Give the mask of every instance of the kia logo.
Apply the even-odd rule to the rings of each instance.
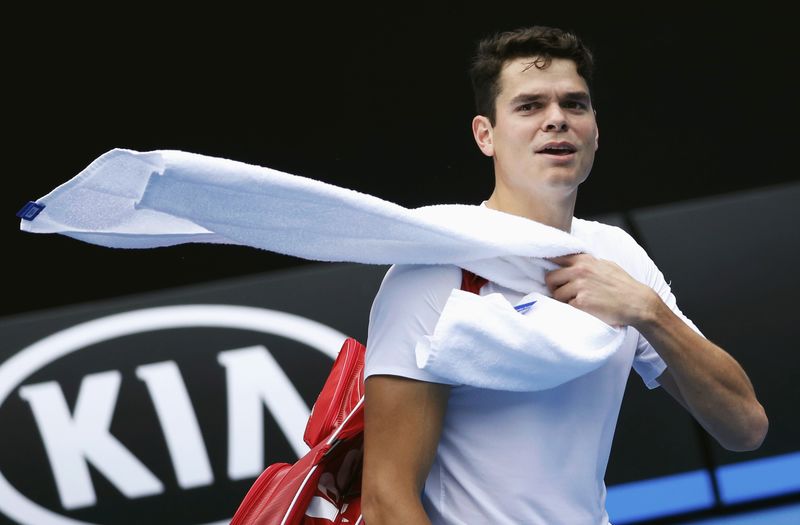
[[[81,376],[72,409],[59,381],[31,378],[50,364],[104,342],[103,356],[116,349],[109,341],[162,330],[187,329],[222,329],[255,332],[289,339],[318,351],[329,365],[346,336],[332,328],[296,315],[260,308],[226,305],[179,305],[136,310],[89,321],[55,333],[19,351],[0,366],[0,408],[10,402],[27,405],[42,442],[60,505],[71,517],[58,513],[27,497],[0,471],[0,511],[20,523],[40,525],[68,525],[91,524],[74,517],[98,503],[99,485],[109,486],[128,501],[164,494],[168,483],[183,491],[211,486],[217,479],[248,480],[257,476],[264,469],[264,407],[271,414],[274,424],[298,457],[308,451],[302,437],[309,414],[308,405],[271,351],[262,343],[240,345],[215,351],[214,369],[219,371],[221,386],[217,398],[224,397],[227,417],[226,440],[214,438],[216,442],[228,444],[224,472],[215,471],[209,456],[209,432],[201,425],[180,364],[168,358],[135,366],[132,375],[110,367]],[[148,403],[137,402],[136,410],[147,410],[158,431],[145,433],[148,440],[158,440],[171,471],[168,476],[157,470],[133,444],[114,433],[112,421],[122,417],[123,396],[133,390],[150,399]],[[137,384],[124,391],[125,382]],[[214,523],[227,524],[229,520]]]

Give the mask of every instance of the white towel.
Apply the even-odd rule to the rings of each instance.
[[[557,267],[543,258],[588,251],[582,242],[563,231],[520,217],[474,205],[440,205],[411,209],[366,194],[267,168],[225,159],[172,150],[142,152],[114,149],[99,157],[76,176],[36,202],[46,206],[33,221],[21,220],[21,230],[39,233],[59,233],[99,245],[124,248],[146,248],[192,242],[242,244],[312,260],[376,264],[415,263],[460,265],[501,285],[526,293],[535,287],[541,289],[545,270]]]
[[[584,312],[539,293],[529,294],[519,302],[525,304],[536,301],[521,314],[499,293],[482,296],[456,289],[451,294],[434,329],[433,335],[424,337],[415,347],[417,366],[450,383],[463,384],[483,388],[517,391],[532,391],[549,389],[593,371],[607,361],[621,344],[625,336],[625,328],[615,328]]]
[[[83,171],[36,202],[42,209],[32,220],[22,219],[21,230],[39,233],[59,233],[98,245],[126,248],[146,248],[191,242],[240,244],[313,260],[382,264],[455,264],[519,293],[545,292],[544,273],[558,266],[544,258],[588,251],[581,241],[560,230],[524,218],[478,206],[440,205],[411,209],[365,194],[267,168],[225,159],[171,150],[144,152],[114,149],[97,158]],[[526,318],[498,296],[481,297],[455,290],[432,338],[419,346],[420,366],[464,384],[511,390],[534,390],[548,387],[596,368],[621,340],[620,334],[586,313],[542,296]]]

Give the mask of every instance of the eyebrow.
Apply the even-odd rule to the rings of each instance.
[[[514,97],[510,102],[511,105],[515,105],[523,103],[537,102],[546,98],[545,95],[533,93],[523,93]],[[566,92],[561,98],[564,100],[575,100],[587,103],[589,103],[591,99],[588,93],[583,91]]]

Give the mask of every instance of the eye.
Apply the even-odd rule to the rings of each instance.
[[[534,102],[530,102],[528,103],[522,104],[516,107],[516,110],[522,112],[527,112],[531,111],[540,107],[540,104]]]
[[[562,104],[566,109],[584,110],[588,109],[588,105],[583,102],[575,100],[566,101]]]

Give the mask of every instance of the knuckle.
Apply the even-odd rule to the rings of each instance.
[[[570,302],[570,304],[574,306],[579,308],[582,307],[586,305],[586,299],[585,294],[577,294]]]

